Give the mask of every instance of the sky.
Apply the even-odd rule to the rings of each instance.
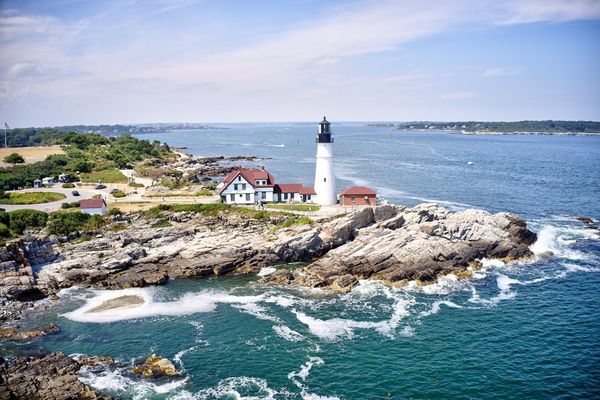
[[[194,122],[317,121],[324,113],[333,121],[420,121],[556,119],[577,120],[600,120],[600,0],[376,0],[270,0],[140,0],[116,1],[46,0],[40,1],[0,0],[0,118],[13,127],[127,123]]]

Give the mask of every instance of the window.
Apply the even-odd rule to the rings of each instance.
[[[248,194],[250,193],[246,194],[246,201],[250,201],[250,194]]]
[[[238,189],[238,184],[234,184],[234,190],[237,191]]]
[[[246,184],[244,183],[245,184],[241,184],[241,188],[242,190],[246,190]]]
[[[230,201],[234,202],[235,200],[235,194],[231,194],[230,197]]]
[[[262,192],[261,194],[261,198],[264,199],[266,199],[266,192]]]
[[[242,180],[241,176],[238,176],[238,181],[241,181]]]
[[[324,182],[326,182],[326,178],[324,178]]]
[[[311,198],[311,195],[307,195],[307,198],[310,202]]]
[[[354,203],[356,201],[356,197],[355,196],[351,196],[351,201]]]
[[[287,200],[288,198],[288,193],[284,193],[284,199]]]

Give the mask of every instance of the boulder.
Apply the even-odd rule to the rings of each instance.
[[[165,358],[153,354],[146,359],[143,363],[133,367],[132,372],[140,375],[144,377],[150,378],[164,376],[176,376],[180,375],[171,361]]]

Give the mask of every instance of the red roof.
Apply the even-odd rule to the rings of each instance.
[[[274,187],[274,193],[298,193],[302,195],[316,195],[316,193],[312,187],[305,187],[300,184],[276,184]]]
[[[238,175],[242,175],[242,177],[254,187],[272,187],[275,183],[275,178],[263,168],[258,169],[242,168],[236,168],[227,175],[223,181],[224,185],[221,189],[221,192],[226,189],[229,185]],[[267,180],[267,185],[258,185],[254,182],[257,180]]]
[[[303,185],[299,184],[276,184],[274,187],[274,192],[277,193],[299,193]]]
[[[105,199],[99,198],[95,199],[84,199],[80,201],[80,209],[84,209],[101,208],[107,205],[106,204],[104,200]]]
[[[377,193],[373,190],[369,188],[362,186],[355,186],[342,191],[341,195],[345,195],[364,196],[375,196]]]
[[[303,195],[316,195],[316,193],[313,187],[302,187],[300,190],[300,194]]]

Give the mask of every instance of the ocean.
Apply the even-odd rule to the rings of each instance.
[[[60,351],[70,354],[112,355],[124,365],[113,371],[83,370],[81,379],[100,391],[128,399],[587,399],[600,397],[600,231],[577,221],[576,217],[585,216],[600,220],[600,137],[567,136],[463,135],[437,131],[413,132],[371,127],[356,123],[333,123],[335,168],[338,190],[355,184],[375,188],[382,199],[410,206],[423,202],[436,202],[454,211],[474,207],[494,212],[508,211],[524,217],[540,238],[532,249],[538,255],[550,250],[555,257],[513,265],[490,261],[467,282],[448,276],[429,286],[397,289],[365,281],[349,294],[333,294],[318,290],[255,285],[257,276],[247,276],[171,281],[166,286],[107,292],[76,288],[61,291],[60,300],[34,323],[58,322],[61,332],[38,341],[12,345],[10,353]],[[195,155],[254,156],[262,158],[246,165],[265,165],[280,183],[295,182],[313,186],[316,124],[229,124],[216,129],[180,131],[138,136],[146,139],[163,141]],[[83,305],[125,293],[136,293],[148,300],[138,311],[100,320],[80,311]],[[128,373],[130,366],[153,353],[170,358],[183,373],[181,377],[147,382]]]

